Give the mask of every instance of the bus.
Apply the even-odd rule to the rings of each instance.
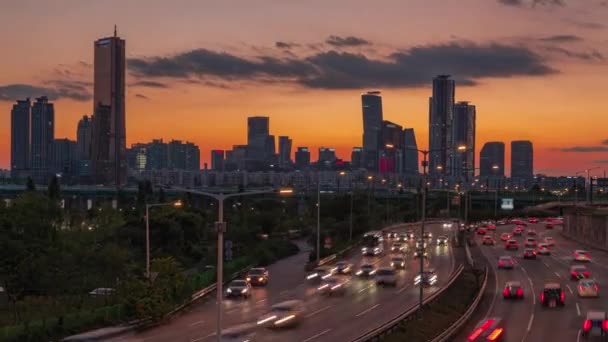
[[[366,233],[363,237],[363,241],[362,254],[365,256],[376,256],[382,254],[384,250],[383,245],[383,236],[382,232],[378,231],[373,231]]]

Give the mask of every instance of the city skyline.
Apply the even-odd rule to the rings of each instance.
[[[55,105],[56,138],[76,139],[76,124],[83,115],[91,115],[92,78],[90,42],[111,33],[114,22],[118,24],[120,35],[129,41],[127,81],[127,145],[156,138],[189,140],[201,147],[201,164],[210,163],[210,149],[230,150],[233,145],[246,143],[246,118],[259,113],[272,119],[274,136],[289,136],[295,146],[307,146],[316,161],[318,147],[333,146],[339,158],[348,160],[353,147],[361,145],[362,125],[360,95],[369,90],[381,90],[383,95],[383,119],[415,129],[420,148],[428,148],[428,100],[433,76],[444,73],[453,75],[457,87],[455,99],[471,101],[478,109],[476,144],[478,148],[489,141],[531,140],[534,144],[534,171],[550,174],[565,174],[600,165],[608,148],[602,128],[606,122],[601,103],[601,73],[607,69],[601,43],[606,30],[599,20],[608,10],[598,2],[584,6],[570,2],[563,6],[505,6],[493,1],[475,1],[475,8],[458,8],[454,1],[443,2],[444,9],[454,12],[457,25],[448,33],[442,25],[435,27],[420,22],[402,23],[387,12],[405,8],[396,2],[387,2],[381,10],[386,19],[378,27],[354,30],[349,24],[354,18],[341,18],[331,25],[306,32],[303,21],[316,21],[339,10],[339,5],[328,6],[320,19],[305,11],[296,21],[293,15],[301,9],[298,5],[276,5],[276,11],[292,18],[290,36],[267,32],[228,29],[230,23],[209,22],[194,31],[201,33],[227,28],[225,36],[202,35],[191,39],[187,33],[204,19],[187,17],[175,28],[158,30],[150,25],[166,6],[156,1],[137,21],[126,20],[135,8],[115,3],[124,13],[114,15],[95,5],[79,8],[69,1],[58,1],[57,8],[71,14],[81,13],[71,24],[34,26],[27,32],[1,38],[3,45],[15,47],[3,52],[5,62],[0,73],[0,136],[0,168],[10,168],[10,109],[15,101],[47,95]],[[366,56],[362,68],[367,68],[365,61],[377,61],[390,68],[404,68],[404,73],[394,72],[395,76],[365,72],[345,79],[351,84],[331,84],[317,76],[303,79],[298,68],[307,68],[306,63],[324,66],[354,55]],[[181,57],[203,58],[211,55],[218,58],[235,57],[232,61],[248,68],[240,75],[228,75],[217,69],[202,79],[179,62]],[[31,47],[15,44],[15,37],[25,40],[37,39],[37,48],[52,43],[51,36],[61,36],[66,49],[49,52],[43,57],[30,52]],[[419,75],[404,76],[408,71],[399,58],[409,62],[426,55],[431,61],[437,50],[454,60],[433,60],[436,65],[425,66]],[[503,53],[505,62],[512,62],[512,68],[504,71],[491,62],[475,71],[463,58],[474,60],[482,54],[491,60],[497,51]],[[0,25],[10,25],[27,14],[34,15],[25,2],[6,8],[7,18]],[[255,26],[262,18],[244,5],[235,14],[246,28]],[[162,57],[175,64],[185,76],[160,74],[155,57]],[[462,24],[481,13],[486,14],[489,29],[484,33]],[[109,14],[80,31],[72,28],[95,12]],[[420,24],[421,32],[404,38],[382,32],[411,31]],[[276,57],[279,65],[255,62],[256,55]],[[425,14],[422,1],[411,1],[408,10]],[[529,31],[533,25],[522,22],[532,18],[544,24],[542,30]],[[229,6],[219,5],[200,17],[226,11]],[[565,26],[562,19],[569,12],[585,12],[583,16],[574,13]],[[505,155],[505,170],[510,171],[510,152],[507,148]],[[175,43],[158,43],[168,36],[181,38]],[[501,25],[518,19],[521,27]],[[61,20],[62,16],[54,16],[51,20]],[[28,68],[18,67],[28,62]]]

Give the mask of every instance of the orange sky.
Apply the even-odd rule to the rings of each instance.
[[[199,48],[224,52],[248,58],[269,54],[277,56],[274,41],[317,44],[297,52],[305,56],[311,55],[324,40],[331,35],[362,37],[373,44],[352,52],[373,56],[382,56],[416,46],[461,41],[485,44],[489,42],[526,47],[542,56],[545,64],[560,72],[544,76],[479,77],[473,87],[457,86],[456,99],[470,101],[477,106],[477,152],[485,141],[533,140],[536,172],[568,174],[580,169],[601,165],[608,157],[606,152],[560,152],[561,148],[595,146],[603,150],[602,140],[608,139],[605,88],[608,65],[604,58],[585,58],[592,52],[608,57],[605,27],[593,26],[608,16],[608,8],[599,4],[585,5],[571,1],[564,6],[514,7],[487,0],[457,0],[388,1],[370,11],[353,11],[370,5],[368,1],[309,1],[301,3],[268,0],[254,6],[245,1],[230,1],[214,5],[192,0],[170,1],[146,0],[147,8],[113,0],[98,4],[73,0],[60,0],[43,14],[35,12],[36,1],[27,0],[7,7],[0,15],[0,46],[4,47],[0,69],[0,168],[8,168],[10,157],[10,109],[13,99],[3,97],[2,87],[13,84],[48,86],[48,81],[58,78],[90,82],[93,78],[90,67],[79,65],[80,60],[92,64],[92,41],[111,32],[112,23],[118,23],[120,35],[127,40],[128,57],[168,56]],[[272,134],[292,136],[294,147],[307,146],[314,151],[320,146],[335,146],[339,157],[349,160],[351,146],[361,146],[362,127],[360,94],[367,89],[382,89],[385,119],[416,129],[419,148],[428,146],[428,101],[432,74],[426,86],[373,86],[337,90],[315,89],[292,82],[263,82],[259,80],[222,81],[228,88],[189,83],[173,78],[144,79],[163,82],[168,88],[128,87],[127,106],[127,143],[145,142],[155,138],[190,140],[200,145],[202,162],[208,162],[211,148],[227,148],[246,142],[246,116],[269,115]],[[57,137],[75,138],[77,120],[92,111],[92,102],[60,98],[55,101]],[[542,38],[556,35],[577,36],[580,40],[550,45],[562,50],[550,53],[537,43]],[[14,25],[28,21],[28,30],[14,30]],[[507,172],[511,150],[507,147]],[[56,70],[69,70],[70,74],[60,73]],[[129,84],[138,80],[131,75]]]

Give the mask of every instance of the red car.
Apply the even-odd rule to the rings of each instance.
[[[523,299],[524,295],[523,287],[522,287],[520,282],[516,281],[510,281],[505,284],[505,286],[503,292],[503,298],[506,299]]]
[[[491,236],[488,235],[483,237],[482,242],[483,245],[494,245],[495,243],[495,239]]]
[[[545,226],[546,229],[553,229],[554,227],[553,223],[546,223]]]
[[[527,234],[528,235],[532,236],[536,236],[537,234],[535,230],[533,229],[528,229]]]
[[[511,235],[508,233],[502,233],[500,237],[500,238],[502,241],[506,241],[510,239],[511,239]]]
[[[521,236],[523,232],[523,229],[521,227],[518,227],[514,228],[513,232],[513,236]]]
[[[496,225],[492,224],[488,224],[484,227],[488,230],[496,230]]]
[[[478,235],[485,235],[487,232],[488,231],[484,228],[478,228],[476,232],[477,232]]]
[[[511,220],[511,223],[516,225],[523,226],[527,226],[527,223],[519,219],[513,219],[515,220]]]
[[[528,218],[528,222],[531,223],[539,223],[539,219],[538,218],[530,217],[532,218]]]
[[[505,249],[510,250],[508,249],[513,249],[517,250],[518,248],[518,242],[516,240],[512,239],[506,242]]]
[[[527,238],[525,242],[525,247],[535,247],[537,246],[537,242],[536,239],[532,238]]]

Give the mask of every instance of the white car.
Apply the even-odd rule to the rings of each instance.
[[[347,281],[341,279],[337,277],[333,276],[326,279],[321,284],[317,289],[321,295],[325,295],[329,296],[336,295],[343,295],[346,293],[347,285]]]
[[[385,285],[396,286],[397,284],[397,275],[395,269],[391,267],[385,267],[378,269],[378,270],[376,274],[376,284],[379,285]]]
[[[438,236],[436,242],[437,245],[444,246],[448,244],[448,237],[446,236]]]
[[[417,249],[420,248],[425,248],[427,247],[427,243],[426,240],[422,239],[419,239],[417,240],[415,245]]]
[[[407,245],[399,242],[396,242],[392,244],[391,248],[391,252],[405,252],[407,248]]]
[[[578,281],[578,284],[577,289],[579,297],[598,297],[599,295],[599,286],[597,282],[593,279],[582,279]]]
[[[573,257],[574,261],[583,262],[590,262],[591,260],[591,258],[588,252],[584,250],[575,250],[573,254]]]
[[[292,327],[298,324],[302,317],[305,311],[303,302],[299,300],[291,300],[279,303],[272,306],[270,312],[264,315],[257,321],[257,325],[260,326],[270,328],[285,328]]]
[[[417,275],[414,280],[414,285],[429,286],[433,286],[438,280],[437,274],[436,273],[433,269],[429,269],[420,274]]]
[[[545,243],[539,243],[537,249],[537,253],[540,255],[550,255],[551,253],[551,251],[549,245]]]
[[[404,257],[393,257],[391,260],[391,267],[393,267],[396,269],[404,269],[406,265],[406,261]]]
[[[450,228],[452,227],[452,223],[443,223],[443,228]]]
[[[334,269],[327,267],[321,266],[323,267],[318,267],[313,270],[307,277],[307,280],[313,282],[321,282],[322,280],[332,276],[337,269],[338,268]]]
[[[226,292],[226,297],[236,297],[249,298],[251,295],[251,285],[245,280],[233,280],[228,286]]]
[[[545,236],[544,241],[548,246],[554,246],[555,244],[555,242],[553,238],[551,237],[546,237]]]

